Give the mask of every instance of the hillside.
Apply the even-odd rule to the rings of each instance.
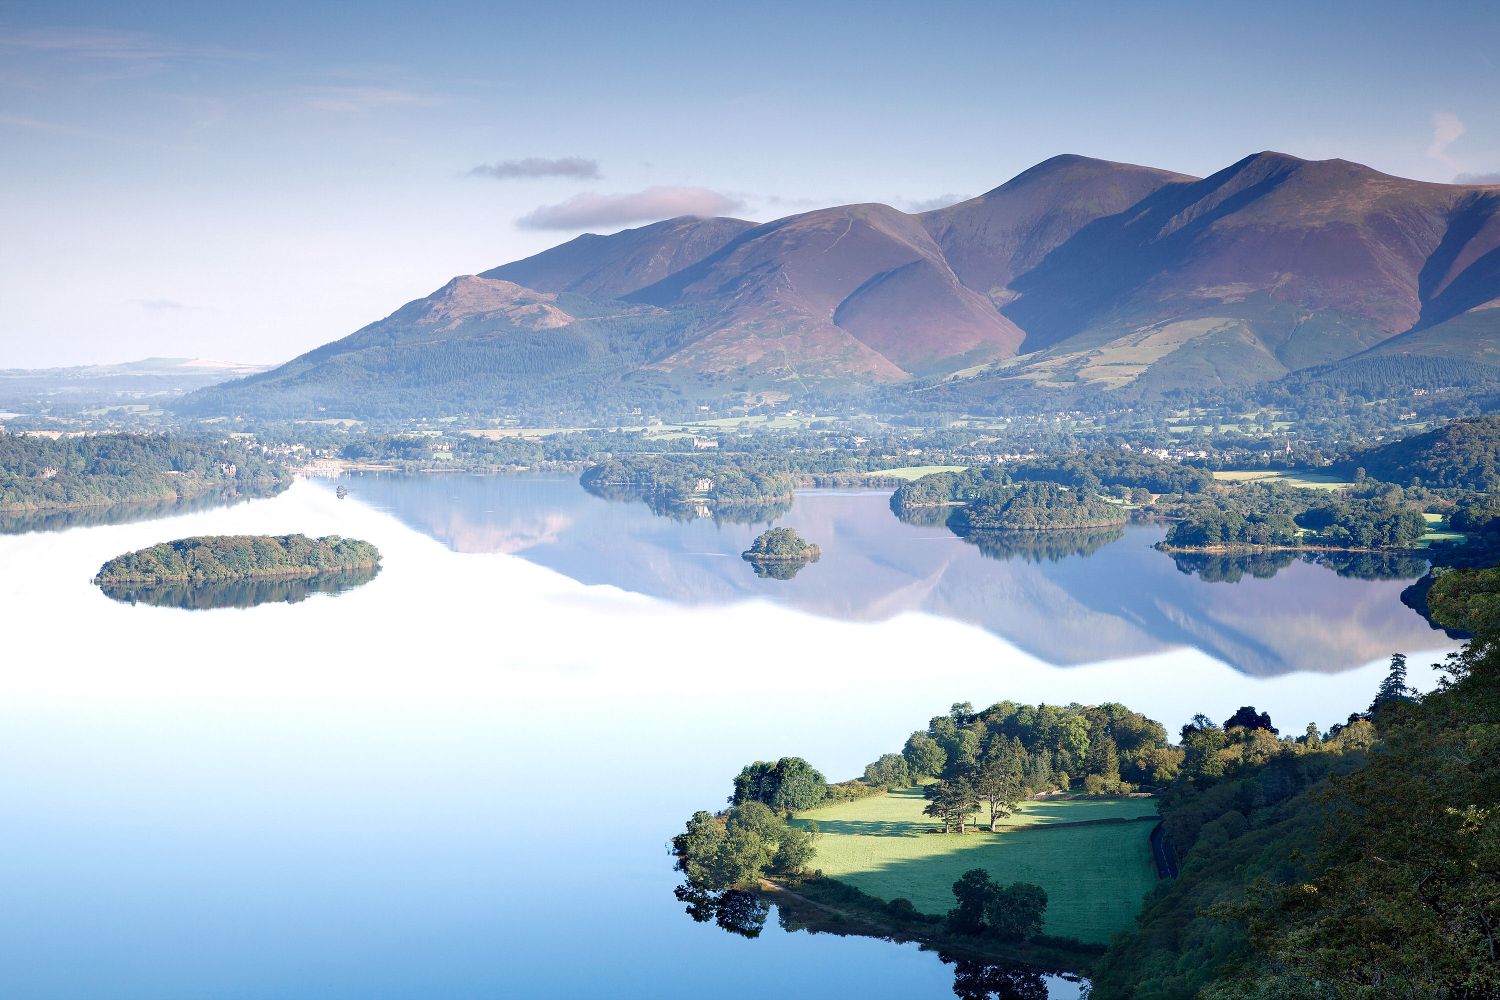
[[[197,415],[230,413],[271,418],[378,417],[396,418],[445,413],[519,411],[535,414],[569,412],[614,400],[622,380],[681,334],[692,318],[689,312],[670,313],[649,307],[614,303],[601,307],[586,299],[532,290],[503,280],[466,276],[339,341],[320,347],[274,370],[195,393],[178,406],[181,412]],[[651,388],[637,385],[628,399],[650,398]]]
[[[526,259],[460,279],[345,339],[311,352],[275,371],[197,393],[183,407],[193,413],[264,412],[343,415],[398,412],[417,390],[429,412],[516,412],[538,407],[641,405],[668,393],[684,399],[774,392],[792,394],[936,381],[955,404],[1004,398],[1060,399],[1107,393],[1123,399],[1246,385],[1363,362],[1365,375],[1421,369],[1431,361],[1500,363],[1500,186],[1443,185],[1396,178],[1345,160],[1310,161],[1264,151],[1204,178],[1077,156],[1054,157],[978,198],[917,216],[875,203],[821,209],[765,223],[684,217],[604,236],[588,234]]]
[[[1445,487],[1492,491],[1500,490],[1500,416],[1492,415],[1451,421],[1433,430],[1387,444],[1354,453],[1335,467],[1352,475],[1356,469],[1363,469],[1370,478],[1405,486],[1419,480],[1422,485],[1433,488]]]

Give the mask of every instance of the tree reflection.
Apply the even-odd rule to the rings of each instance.
[[[1022,967],[969,960],[956,960],[946,956],[940,956],[944,962],[955,964],[953,991],[955,995],[966,1000],[1047,1000],[1049,993],[1047,983],[1039,971]]]
[[[182,582],[159,584],[118,584],[100,585],[104,594],[114,600],[126,603],[199,610],[222,608],[246,608],[267,603],[298,603],[315,594],[337,594],[365,584],[377,575],[379,568],[374,567],[300,578],[270,578],[193,584]]]
[[[614,502],[641,502],[656,516],[675,521],[688,522],[700,519],[711,519],[717,524],[742,524],[755,525],[772,523],[791,510],[791,502],[763,503],[709,503],[705,501],[679,501],[653,489],[648,485],[610,483],[588,480],[582,483],[584,489],[594,496]]]
[[[1125,536],[1123,527],[1101,529],[1081,529],[1034,531],[972,532],[964,536],[965,541],[977,546],[985,557],[1002,561],[1017,559],[1033,563],[1054,562],[1077,556],[1088,556]]]
[[[762,932],[770,911],[770,904],[754,893],[732,889],[716,893],[685,882],[674,889],[674,894],[678,900],[686,904],[686,912],[696,922],[705,923],[711,920],[725,931],[750,939],[757,938]]]
[[[778,580],[789,580],[793,578],[813,560],[799,559],[795,560],[782,558],[766,560],[747,560],[754,569],[757,577]]]
[[[1269,579],[1299,560],[1326,568],[1341,577],[1365,580],[1413,580],[1423,575],[1429,565],[1426,557],[1408,552],[1362,552],[1340,551],[1299,552],[1286,550],[1236,553],[1197,553],[1173,552],[1172,557],[1177,569],[1184,574],[1197,576],[1204,581],[1235,583],[1247,576],[1257,579]]]

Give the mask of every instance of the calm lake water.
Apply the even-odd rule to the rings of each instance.
[[[806,493],[781,520],[822,546],[823,558],[788,581],[761,579],[738,556],[761,527],[656,518],[643,505],[601,501],[567,479],[366,476],[347,479],[350,497],[336,500],[332,482],[300,482],[280,498],[153,520],[0,537],[0,602],[6,626],[0,697],[0,997],[759,997],[765,994],[952,997],[954,969],[911,945],[767,929],[749,941],[684,916],[664,843],[693,810],[722,803],[733,774],[749,760],[798,753],[835,778],[852,775],[954,701],[1123,701],[1175,727],[1200,710],[1222,719],[1243,703],[1267,709],[1283,730],[1334,723],[1368,702],[1392,650],[1431,663],[1452,645],[1397,601],[1402,581],[1356,579],[1298,561],[1268,578],[1212,583],[1150,548],[1160,529],[1141,525],[1083,555],[987,552],[939,528],[899,524],[881,494]],[[377,543],[386,558],[376,578],[344,593],[251,607],[196,610],[114,602],[88,580],[113,555],[185,534],[340,532]],[[1051,979],[1050,996],[1077,996],[1076,984]]]

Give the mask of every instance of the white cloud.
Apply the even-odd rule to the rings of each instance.
[[[623,226],[632,223],[653,221],[685,215],[716,216],[731,213],[744,207],[741,200],[702,187],[662,187],[658,186],[632,193],[610,194],[583,193],[558,204],[541,206],[516,221],[517,225],[526,229],[569,230]]]
[[[1500,172],[1490,172],[1488,173],[1459,173],[1453,178],[1453,183],[1465,185],[1500,185]]]
[[[597,160],[579,157],[545,158],[529,157],[523,159],[499,161],[495,163],[477,165],[468,172],[469,176],[490,178],[499,180],[550,177],[563,177],[577,179],[600,179],[599,164]]]
[[[1448,155],[1448,148],[1466,132],[1466,125],[1457,115],[1447,112],[1435,113],[1432,120],[1433,135],[1428,150],[1429,157],[1448,163],[1452,162]]]

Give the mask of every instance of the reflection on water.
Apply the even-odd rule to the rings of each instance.
[[[814,561],[810,559],[753,559],[748,561],[752,567],[757,577],[778,580],[790,580],[796,577],[803,569]]]
[[[61,510],[18,512],[0,512],[0,535],[55,531],[73,528],[130,523],[213,509],[244,502],[253,499],[233,491],[200,495],[188,500],[163,500]]]
[[[759,938],[770,912],[770,904],[755,893],[733,889],[716,892],[683,882],[674,889],[674,897],[686,904],[686,912],[697,923],[713,922],[723,930],[748,939]]]
[[[1394,600],[1401,583],[1353,580],[1299,561],[1272,579],[1207,585],[1149,547],[1160,532],[1138,526],[1086,557],[994,560],[946,531],[899,524],[880,495],[801,495],[783,520],[822,547],[820,563],[788,581],[757,579],[740,558],[759,527],[656,519],[642,505],[606,503],[566,479],[348,479],[349,499],[336,500],[333,483],[299,482],[281,497],[152,522],[0,537],[0,602],[8,629],[0,669],[0,940],[0,998],[219,997],[366,1000],[462,997],[629,997],[755,1000],[766,995],[944,998],[1036,987],[1006,970],[949,964],[912,944],[806,931],[779,905],[754,940],[685,918],[662,842],[692,811],[724,802],[732,776],[751,760],[800,755],[831,777],[849,777],[955,701],[1126,702],[1174,729],[1202,710],[1219,718],[1254,703],[1286,728],[1337,722],[1369,702],[1393,648],[1415,653],[1448,645]],[[380,548],[384,568],[376,579],[333,600],[266,604],[221,615],[132,608],[104,597],[90,581],[103,561],[171,537],[298,532],[364,538]],[[1098,650],[1104,662],[1054,668],[997,637],[1011,636],[1062,664]],[[1308,660],[1326,673],[1250,677],[1246,664],[1281,671]],[[1078,983],[1043,975],[1051,999],[1078,998]],[[757,911],[740,905],[723,922],[753,931]],[[1174,649],[1143,661],[1118,657],[1167,644]],[[1338,672],[1367,648],[1370,667]],[[1226,650],[1239,671],[1197,649]]]
[[[1120,540],[1126,535],[1123,527],[1098,529],[1086,529],[1031,532],[1003,531],[974,531],[963,536],[964,540],[977,546],[986,557],[1003,561],[1017,559],[1031,562],[1056,562],[1071,557],[1092,555],[1105,546]]]
[[[777,522],[821,543],[822,557],[814,570],[787,580],[753,576],[739,560],[760,526],[695,517],[680,521],[655,517],[644,504],[611,502],[584,491],[573,478],[413,477],[372,475],[348,479],[351,496],[376,506],[460,552],[509,552],[589,584],[603,584],[692,606],[761,598],[819,615],[853,621],[881,621],[914,610],[977,625],[1056,665],[1082,664],[1185,647],[1197,648],[1249,675],[1342,670],[1385,657],[1395,650],[1434,648],[1445,639],[1398,600],[1404,581],[1422,575],[1420,558],[1323,554],[1315,562],[1273,554],[1239,562],[1221,557],[1175,559],[1152,548],[1165,532],[1152,523],[1096,531],[990,534],[960,540],[947,529],[944,509],[933,524],[903,523],[891,513],[886,492],[805,491]]]
[[[683,522],[705,519],[724,524],[769,525],[790,510],[791,503],[746,503],[738,504],[695,502],[680,503],[664,498],[660,494],[621,484],[591,481],[584,487],[590,494],[609,501],[627,503],[640,503],[657,516]]]
[[[1425,574],[1429,564],[1425,558],[1410,553],[1265,551],[1240,553],[1170,553],[1179,572],[1196,576],[1206,582],[1236,583],[1247,576],[1257,579],[1272,579],[1281,571],[1298,562],[1324,567],[1341,577],[1360,580],[1409,582]]]
[[[378,566],[299,578],[270,578],[199,583],[175,582],[156,584],[100,584],[101,590],[111,599],[132,605],[139,604],[197,610],[224,608],[246,608],[268,603],[298,603],[315,594],[338,594],[362,585],[373,579],[379,571]]]

